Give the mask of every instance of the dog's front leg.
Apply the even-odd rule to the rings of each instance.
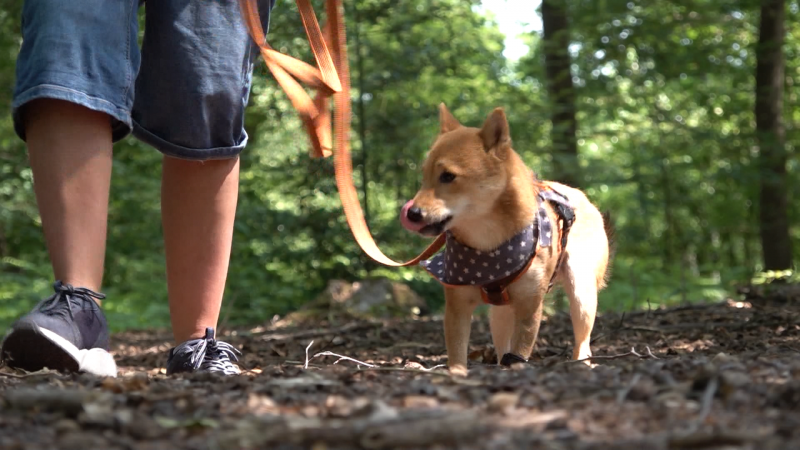
[[[501,361],[504,365],[509,365],[519,361],[519,358],[526,361],[530,358],[539,330],[543,309],[544,292],[540,289],[536,289],[535,293],[532,297],[529,290],[526,296],[517,296],[512,302],[512,307],[514,311],[514,329],[511,341],[511,354],[508,356],[502,354]]]
[[[514,311],[511,306],[506,305],[504,306],[492,306],[490,309],[490,330],[497,357],[498,364],[501,364],[503,355],[510,352],[511,346],[511,339],[514,329]]]
[[[474,293],[475,289],[465,288],[445,288],[445,312],[444,319],[445,341],[448,359],[448,366],[452,374],[467,375],[468,346],[470,334],[472,313],[477,305],[480,297]]]

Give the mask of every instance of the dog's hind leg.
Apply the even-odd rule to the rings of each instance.
[[[561,281],[570,301],[570,314],[574,332],[575,344],[573,351],[573,359],[578,360],[592,356],[590,345],[591,334],[596,317],[598,291],[595,270],[591,267],[569,263],[568,258],[561,274]]]
[[[491,306],[489,314],[490,320],[490,328],[494,347],[496,351],[498,363],[499,364],[503,355],[510,352],[511,346],[511,339],[514,328],[514,312],[511,306]]]

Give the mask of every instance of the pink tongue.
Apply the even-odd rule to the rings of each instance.
[[[423,221],[419,222],[413,222],[408,219],[407,215],[408,211],[413,205],[413,200],[409,200],[402,208],[400,214],[400,220],[403,227],[410,231],[417,232],[425,226],[425,224]]]

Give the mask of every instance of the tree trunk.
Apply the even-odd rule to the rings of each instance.
[[[6,236],[3,225],[0,222],[0,258],[8,256],[8,244]]]
[[[760,186],[760,233],[765,270],[779,270],[790,269],[792,264],[792,253],[788,219],[788,206],[786,184],[786,174],[787,154],[784,142],[785,136],[782,120],[784,73],[784,58],[782,50],[785,32],[784,24],[785,10],[785,0],[762,0],[759,43],[757,49],[756,88],[755,111],[757,134],[760,149],[759,162]]]
[[[576,137],[575,95],[570,67],[571,63],[569,48],[570,39],[566,8],[560,0],[543,0],[541,8],[544,35],[543,44],[548,94],[552,111],[551,119],[552,125],[551,135],[553,150],[553,176],[548,178],[578,187],[580,178]]]
[[[674,218],[674,207],[672,195],[672,182],[668,165],[663,157],[660,164],[661,185],[663,196],[664,219],[666,226],[663,234],[664,256],[662,263],[662,267],[665,271],[669,269],[673,263],[675,244],[675,240],[681,241],[679,229],[679,225]],[[679,262],[679,265],[683,266],[683,262]],[[659,141],[661,140],[659,134]]]

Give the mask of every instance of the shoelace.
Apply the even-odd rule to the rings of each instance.
[[[193,370],[199,369],[204,360],[206,354],[206,350],[208,346],[208,339],[199,339],[194,342],[188,342],[183,345],[187,348],[187,352],[191,354],[189,361]]]
[[[226,342],[218,341],[214,338],[214,329],[210,327],[206,329],[206,336],[193,342],[188,342],[184,344],[191,356],[189,361],[193,370],[203,370],[211,372],[221,372],[227,375],[238,374],[238,369],[230,360],[238,361],[237,354],[242,355],[236,348]]]
[[[43,313],[48,313],[53,315],[64,314],[66,309],[71,319],[74,320],[73,305],[72,297],[76,297],[82,300],[95,303],[93,299],[101,300],[105,299],[105,295],[86,288],[76,288],[69,284],[65,284],[60,281],[55,281],[54,286],[55,294],[49,298],[43,301],[39,309]],[[66,308],[60,308],[66,303]]]
[[[199,369],[211,372],[220,372],[226,375],[234,375],[240,373],[239,369],[233,364],[231,360],[238,361],[238,355],[242,354],[234,347],[228,343],[215,340],[209,343],[209,347],[201,364]]]

